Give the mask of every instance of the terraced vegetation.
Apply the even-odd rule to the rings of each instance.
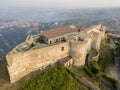
[[[77,81],[69,71],[65,68],[61,66],[56,66],[58,67],[53,68],[50,70],[44,71],[43,73],[39,74],[33,78],[29,80],[24,82],[21,84],[19,89],[17,90],[89,90],[89,88],[88,88]]]

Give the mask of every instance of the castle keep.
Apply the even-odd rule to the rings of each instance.
[[[40,69],[44,69],[44,68],[57,62],[59,62],[63,65],[66,66],[74,65],[72,66],[83,66],[85,63],[86,57],[89,52],[90,52],[91,48],[93,48],[98,52],[100,48],[101,40],[103,37],[104,39],[105,31],[105,26],[104,26],[101,24],[97,25],[95,25],[88,28],[84,28],[73,25],[68,26],[54,29],[46,31],[41,31],[41,33],[37,35],[31,35],[27,37],[26,41],[17,46],[10,52],[6,55],[7,66],[10,78],[10,82],[12,83],[20,79],[24,76],[33,71]]]

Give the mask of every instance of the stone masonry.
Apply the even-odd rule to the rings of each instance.
[[[31,73],[31,72],[39,69],[43,69],[48,66],[53,64],[67,57],[71,57],[71,63],[69,63],[67,60],[66,64],[72,64],[74,66],[83,66],[85,63],[86,56],[92,48],[97,49],[95,50],[99,51],[102,38],[104,38],[105,30],[105,26],[103,26],[102,24],[96,25],[95,25],[85,29],[81,31],[76,32],[77,29],[75,29],[75,32],[74,31],[72,28],[70,32],[70,34],[65,32],[67,35],[66,37],[62,37],[66,35],[61,32],[61,36],[57,36],[63,38],[59,39],[58,37],[57,40],[60,40],[55,43],[46,43],[47,44],[39,42],[41,34],[30,36],[28,37],[26,41],[19,45],[14,48],[11,52],[6,55],[7,66],[10,78],[10,83],[16,82],[17,81],[29,73]],[[53,39],[45,39],[48,40],[48,41]],[[60,39],[65,39],[64,41],[63,41]],[[76,28],[75,27],[76,26],[72,26],[72,27]],[[71,28],[71,25],[68,29]],[[52,38],[54,38],[53,36]]]

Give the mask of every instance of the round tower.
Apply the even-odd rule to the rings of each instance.
[[[86,57],[88,50],[88,41],[86,40],[84,41],[74,41],[70,42],[70,55],[73,59],[73,65],[76,66],[81,66],[85,64]]]

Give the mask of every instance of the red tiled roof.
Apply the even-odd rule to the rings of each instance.
[[[74,32],[78,31],[79,28],[73,25],[68,26],[59,28],[51,29],[52,30],[43,31],[42,34],[43,35],[47,38],[52,38],[63,35]]]

